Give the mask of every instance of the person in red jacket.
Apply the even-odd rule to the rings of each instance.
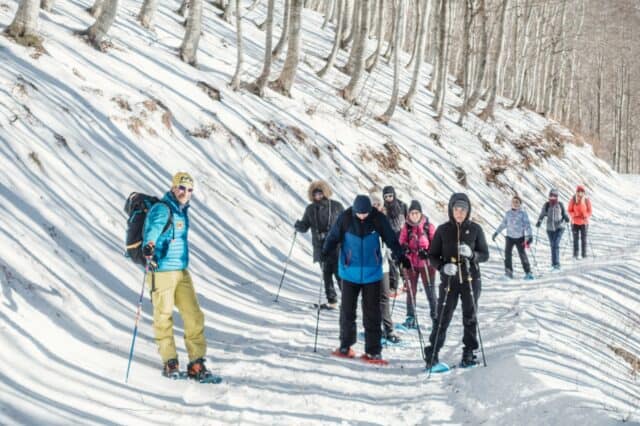
[[[416,328],[415,313],[414,307],[418,280],[420,277],[429,303],[431,320],[435,321],[437,315],[436,310],[436,298],[434,284],[436,270],[427,263],[429,247],[435,233],[435,227],[422,212],[419,201],[413,200],[410,205],[408,214],[400,232],[399,241],[411,263],[411,268],[406,271],[411,288],[406,294],[407,315],[404,326],[408,328]]]
[[[577,259],[579,252],[579,241],[581,244],[582,258],[587,258],[587,233],[590,216],[592,215],[592,208],[590,200],[585,196],[585,187],[582,185],[578,185],[576,189],[576,193],[569,201],[567,210],[571,219],[573,240],[573,257]]]

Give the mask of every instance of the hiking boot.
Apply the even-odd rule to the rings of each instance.
[[[434,354],[432,345],[424,348],[424,353],[426,365],[426,368],[429,369],[434,365],[438,364],[439,362],[438,356],[437,352]]]
[[[505,277],[510,278],[508,279],[513,279],[513,272],[514,271],[506,269],[508,270],[505,270]]]
[[[404,323],[403,322],[403,326],[409,329],[413,329],[417,328],[415,318],[412,316],[407,316]]]
[[[170,377],[173,378],[179,376],[180,373],[179,368],[179,363],[177,359],[169,359],[164,365],[162,375],[166,377]]]
[[[376,354],[371,354],[365,353],[363,356],[364,359],[369,360],[375,361],[377,360],[381,360],[383,359],[381,354],[380,353]]]
[[[352,348],[348,347],[339,347],[341,348],[335,350],[332,354],[339,357],[348,358],[355,358],[356,354],[354,350]]]
[[[200,358],[193,361],[188,364],[188,370],[187,368],[188,377],[197,380],[202,380],[208,378],[211,374],[204,364],[206,359]]]
[[[325,309],[333,310],[337,309],[338,305],[338,303],[334,301],[335,302],[331,302],[331,301],[324,304]]]
[[[474,366],[478,364],[477,359],[473,351],[473,350],[464,349],[460,366],[464,368]]]
[[[530,272],[528,273],[526,273],[524,277],[524,280],[533,280],[534,278],[533,274]]]

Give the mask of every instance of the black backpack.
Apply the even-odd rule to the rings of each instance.
[[[126,201],[124,208],[125,212],[128,216],[126,237],[125,246],[125,256],[129,258],[136,264],[146,266],[146,260],[143,254],[142,245],[143,236],[142,236],[145,219],[150,208],[157,203],[161,203],[166,204],[156,197],[140,193],[133,192],[129,196]],[[172,221],[172,213],[169,207],[169,219],[162,232],[164,233],[171,225]]]

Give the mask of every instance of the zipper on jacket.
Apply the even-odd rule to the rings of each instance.
[[[361,256],[360,260],[361,264],[360,270],[361,268],[361,277],[360,284],[363,284],[364,276],[364,238],[360,237],[361,243]]]

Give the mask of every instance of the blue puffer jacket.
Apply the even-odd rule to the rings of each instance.
[[[520,208],[518,209],[512,209],[507,211],[502,222],[494,233],[499,234],[503,229],[507,228],[507,237],[513,238],[515,239],[524,237],[526,238],[532,236],[532,232],[530,222],[527,213]]]
[[[341,243],[339,262],[339,276],[344,280],[356,284],[370,284],[380,281],[383,275],[383,264],[385,260],[382,253],[380,239],[390,248],[395,259],[399,259],[402,255],[402,249],[388,220],[383,214],[374,209],[364,221],[358,220],[351,207],[342,213],[332,227],[324,243],[322,251],[325,257],[334,250]]]
[[[143,244],[155,242],[155,257],[158,265],[157,272],[178,271],[187,269],[189,261],[188,238],[189,223],[188,214],[189,204],[181,206],[171,192],[167,192],[162,199],[162,203],[157,203],[148,211],[143,230]],[[169,207],[171,211],[172,225],[163,233],[162,231],[170,218]]]

